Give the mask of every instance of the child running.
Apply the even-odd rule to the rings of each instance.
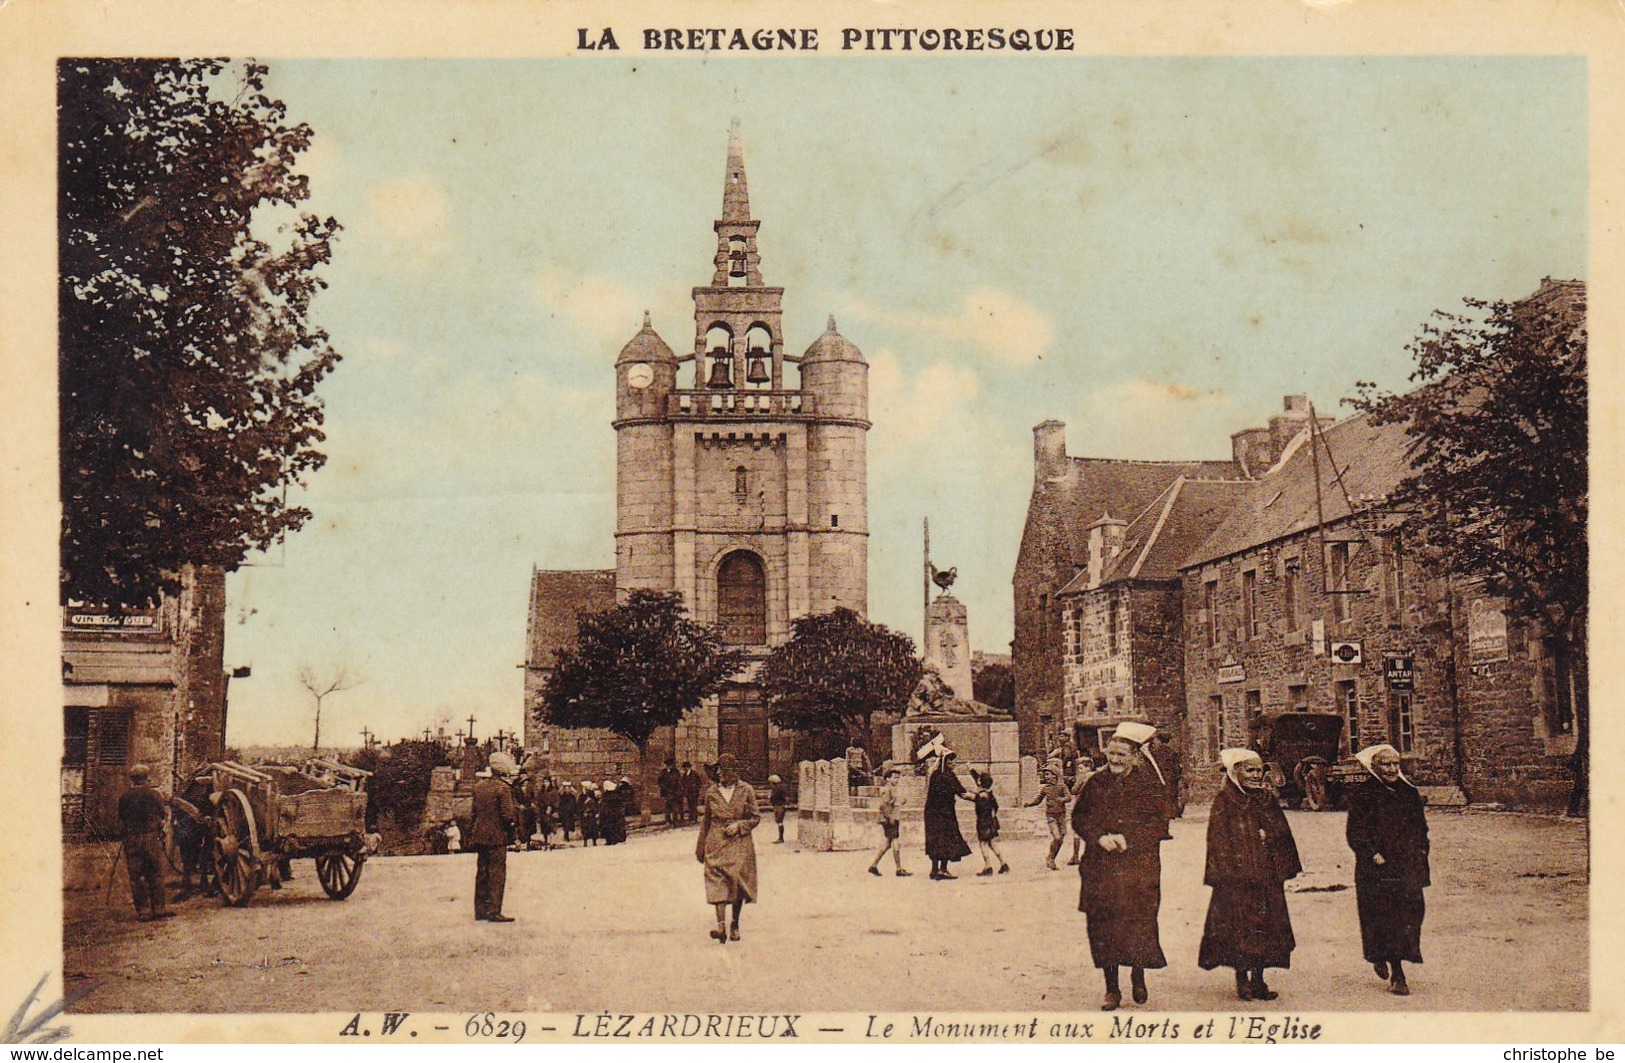
[[[979,877],[992,876],[994,872],[989,856],[989,852],[999,860],[998,874],[1008,873],[1010,869],[995,843],[1001,829],[998,818],[998,801],[992,790],[992,777],[988,772],[972,774],[978,787],[973,797],[976,819],[976,828],[979,847],[985,868],[977,873]]]

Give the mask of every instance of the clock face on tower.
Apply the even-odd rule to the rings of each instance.
[[[627,382],[631,387],[639,389],[645,388],[652,383],[654,376],[653,368],[646,363],[635,363],[627,370]]]

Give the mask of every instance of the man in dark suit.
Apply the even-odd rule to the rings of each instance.
[[[170,918],[175,914],[167,908],[163,877],[165,861],[163,831],[169,799],[150,785],[150,769],[144,764],[135,764],[129,769],[130,787],[119,799],[117,809],[122,829],[122,845],[133,901],[140,921]]]
[[[702,790],[702,777],[694,768],[691,762],[684,761],[679,779],[685,822],[692,824],[697,821],[700,795]]]
[[[472,790],[472,821],[466,845],[477,852],[477,870],[474,894],[475,919],[507,924],[515,919],[502,913],[506,879],[506,858],[513,831],[520,819],[510,780],[518,773],[512,756],[497,751],[489,757],[489,773],[482,773]]]
[[[682,820],[681,776],[678,771],[675,760],[668,758],[657,778],[657,787],[666,816],[667,828],[675,828]]]

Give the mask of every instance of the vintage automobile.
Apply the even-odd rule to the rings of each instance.
[[[328,760],[312,759],[300,766],[260,765],[252,767],[229,761],[213,763],[208,769],[213,778],[213,870],[223,904],[243,907],[261,883],[281,874],[280,868],[291,858],[314,857],[319,883],[330,898],[342,901],[354,891],[367,856],[376,848],[376,837],[366,829],[367,796],[364,785],[371,773]]]
[[[1361,780],[1366,773],[1354,759],[1340,757],[1345,720],[1340,716],[1331,714],[1288,712],[1258,717],[1252,722],[1249,746],[1263,757],[1269,778],[1277,793],[1290,807],[1313,811],[1331,810],[1342,806],[1345,787]]]

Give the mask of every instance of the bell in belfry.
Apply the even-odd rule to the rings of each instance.
[[[712,362],[710,375],[706,387],[713,389],[725,389],[734,387],[731,378],[730,363],[725,359],[717,359]]]
[[[766,361],[766,351],[759,347],[753,347],[749,353],[749,361],[747,371],[747,384],[761,384],[770,382],[770,375]]]

